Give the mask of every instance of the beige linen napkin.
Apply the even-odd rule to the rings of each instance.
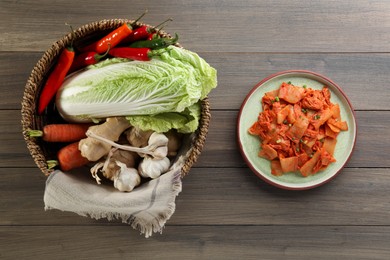
[[[121,192],[114,188],[113,184],[109,182],[105,184],[98,185],[95,180],[90,176],[88,168],[83,168],[67,173],[57,170],[50,174],[47,180],[44,195],[45,210],[55,209],[63,211],[68,211],[76,213],[82,216],[87,216],[96,219],[105,218],[109,220],[120,219],[123,223],[127,223],[140,232],[149,238],[153,233],[161,232],[165,224],[173,214],[175,210],[175,200],[182,189],[182,168],[188,167],[187,160],[194,162],[191,156],[194,151],[193,145],[195,134],[184,136],[181,147],[168,172],[155,179],[145,182],[130,192]]]
[[[106,218],[109,220],[118,219],[122,220],[122,222],[130,224],[133,228],[138,230],[147,237],[151,236],[155,232],[161,232],[167,220],[171,217],[175,210],[175,198],[181,191],[181,167],[172,167],[170,171],[162,175],[158,178],[144,183],[130,192],[121,192],[115,189],[113,185],[97,184],[95,180],[89,175],[82,171],[78,172],[65,173],[58,170],[54,172],[48,177],[44,194],[44,202],[46,210],[53,209],[74,212],[82,216],[88,216],[95,219]],[[183,165],[179,163],[174,166]]]

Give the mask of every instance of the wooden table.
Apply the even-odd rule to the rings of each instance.
[[[163,0],[99,1],[5,0],[0,2],[0,74],[1,80],[0,123],[0,259],[208,259],[390,259],[390,93],[389,89],[390,61],[390,0],[357,0],[343,1],[323,0],[175,1]],[[168,222],[163,232],[146,239],[127,225],[116,222],[97,221],[70,213],[55,211],[44,212],[43,193],[46,179],[35,165],[27,149],[21,133],[20,103],[26,81],[34,65],[50,45],[69,31],[65,21],[77,27],[93,21],[114,18],[134,19],[146,9],[150,12],[142,20],[155,25],[171,16],[174,20],[164,29],[171,33],[178,32],[182,46],[198,53],[218,70],[219,85],[210,95],[212,119],[205,147],[197,163],[183,180],[183,190],[177,199],[176,212]],[[270,74],[289,69],[304,69],[323,74],[339,84],[350,99],[355,109],[358,126],[358,138],[353,156],[339,176],[326,185],[312,190],[295,192],[278,189],[257,178],[248,168],[240,155],[236,141],[236,121],[239,108],[245,96],[257,82]]]

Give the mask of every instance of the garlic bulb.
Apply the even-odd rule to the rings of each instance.
[[[135,168],[139,157],[137,153],[124,150],[121,150],[116,148],[112,148],[105,159],[100,161],[93,166],[90,170],[92,176],[98,184],[101,184],[101,180],[98,175],[99,170],[103,173],[103,176],[112,181],[114,181],[114,179],[117,175],[120,170],[120,166],[118,166],[117,162],[123,163],[129,168]]]
[[[161,159],[154,159],[150,157],[145,157],[141,162],[139,165],[138,169],[139,173],[142,177],[154,179],[158,177],[162,174],[168,171],[170,164],[170,160],[166,157],[165,157]]]
[[[126,139],[127,139],[130,145],[134,147],[144,147],[148,145],[148,142],[149,138],[153,132],[152,130],[146,131],[141,130],[139,127],[132,127],[126,131],[125,132]]]
[[[120,169],[117,174],[114,178],[114,187],[120,191],[127,191],[127,192],[131,191],[137,186],[141,183],[141,178],[136,169],[132,168],[128,168],[124,163],[117,161],[116,160],[117,165],[121,168]]]
[[[144,147],[138,148],[140,147],[134,147],[127,145],[122,145],[114,142],[108,139],[94,133],[88,130],[85,134],[89,137],[97,140],[109,145],[109,146],[124,150],[129,151],[137,152],[140,156],[144,156],[149,155],[156,159],[161,159],[167,156],[168,150],[167,146],[168,144],[168,138],[163,134],[153,132],[148,141],[148,145]]]
[[[149,138],[147,147],[150,147],[153,152],[152,154],[151,154],[154,159],[162,159],[167,156],[168,152],[168,139],[164,134],[155,132],[151,134],[151,136]]]

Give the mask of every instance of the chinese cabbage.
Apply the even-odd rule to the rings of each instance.
[[[141,125],[146,124],[147,118],[156,118],[161,127],[163,115],[157,115],[163,113],[175,113],[164,115],[168,118],[175,118],[175,122],[182,122],[181,127],[172,123],[177,128],[185,127],[184,125],[192,122],[195,117],[188,117],[190,107],[206,97],[211,90],[217,86],[217,72],[203,59],[193,52],[170,45],[160,56],[154,58],[150,61],[138,61],[109,59],[68,76],[57,94],[56,104],[61,115],[68,121],[81,121],[118,116],[126,116],[130,121],[137,122]],[[191,126],[186,131],[195,127]],[[154,126],[157,130],[160,126]],[[179,113],[184,114],[179,117]]]

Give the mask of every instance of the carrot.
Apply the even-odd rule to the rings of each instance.
[[[80,151],[78,147],[79,146],[79,142],[75,142],[66,146],[59,150],[57,154],[57,158],[59,162],[60,169],[63,171],[69,171],[73,169],[78,168],[87,164],[89,161],[88,159],[82,156]]]
[[[28,133],[30,137],[42,137],[43,140],[47,142],[74,142],[82,139],[86,137],[85,133],[92,124],[50,124],[45,126],[44,126],[42,131],[40,130],[32,130]]]

